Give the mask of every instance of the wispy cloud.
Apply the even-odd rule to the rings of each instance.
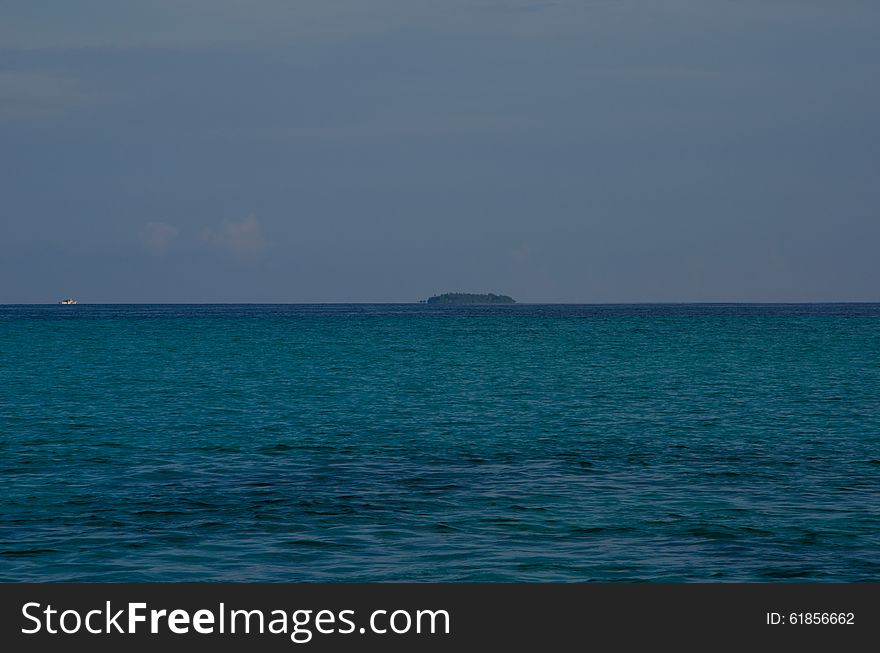
[[[237,259],[244,260],[256,258],[263,254],[268,247],[268,243],[263,233],[262,228],[255,215],[251,214],[239,222],[229,221],[223,221],[218,227],[206,228],[203,232],[203,241],[223,251]]]
[[[140,237],[142,245],[147,252],[156,256],[161,256],[166,254],[172,242],[178,235],[178,229],[175,227],[166,223],[158,222],[152,222],[145,225],[141,230]]]

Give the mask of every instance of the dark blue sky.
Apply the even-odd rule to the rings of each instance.
[[[0,12],[0,302],[51,302],[70,294],[85,302],[198,301],[413,301],[441,291],[501,291],[524,301],[783,301],[880,300],[880,3],[872,1],[764,0],[573,0],[319,1],[153,0],[146,2],[5,0]]]

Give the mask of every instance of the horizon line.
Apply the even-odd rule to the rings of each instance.
[[[544,305],[599,306],[674,305],[818,305],[841,304],[880,304],[880,299],[875,300],[820,300],[800,301],[792,300],[730,301],[721,300],[677,301],[603,301],[598,302],[582,301],[516,301],[512,304],[475,303],[471,304],[432,304],[432,306],[489,306]],[[252,301],[151,301],[129,302],[87,302],[77,301],[77,306],[130,306],[169,305],[234,306],[249,305],[260,306],[353,305],[428,305],[424,299],[414,301],[298,301],[284,302],[270,301],[266,302]],[[60,306],[59,302],[0,302],[0,306]]]

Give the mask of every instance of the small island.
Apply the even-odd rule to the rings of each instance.
[[[506,295],[500,295],[492,293],[485,294],[463,293],[446,293],[433,296],[426,300],[427,304],[463,305],[468,304],[512,304],[516,303],[514,299]]]

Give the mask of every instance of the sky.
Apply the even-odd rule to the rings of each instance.
[[[874,0],[332,0],[0,0],[0,303],[51,303],[69,295],[83,302],[411,302],[446,291],[505,293],[526,302],[879,301],[880,281],[880,4]]]

